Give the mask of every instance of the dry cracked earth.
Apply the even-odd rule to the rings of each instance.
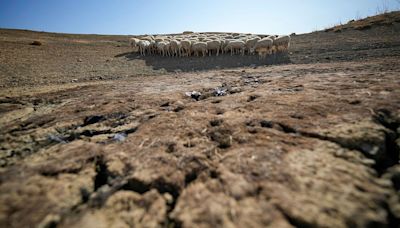
[[[252,62],[241,57],[174,59],[163,59],[159,57],[140,57],[131,53],[124,37],[56,34],[9,30],[0,30],[0,80],[0,227],[315,227],[398,227],[400,219],[400,171],[399,158],[400,136],[400,20],[390,25],[378,25],[364,30],[326,31],[294,36],[288,56],[280,56],[280,64],[264,64],[249,56]],[[42,46],[28,45],[34,40],[41,40]],[[237,67],[232,66],[232,61],[237,61]]]

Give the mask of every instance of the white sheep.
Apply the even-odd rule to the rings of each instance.
[[[176,56],[179,57],[181,56],[181,52],[182,46],[180,41],[175,40],[171,40],[170,45],[171,52],[172,56]]]
[[[242,55],[244,55],[245,47],[245,42],[240,40],[231,40],[233,41],[229,41],[225,48],[225,50],[230,50],[231,54],[231,57],[233,54],[240,53]]]
[[[214,53],[218,56],[230,51],[230,55],[241,54],[253,54],[256,52],[261,58],[265,58],[268,54],[287,51],[290,45],[290,36],[285,35],[281,36],[271,35],[259,35],[239,33],[192,33],[190,34],[160,35],[155,36],[147,35],[143,35],[140,39],[136,38],[129,38],[129,45],[133,48],[139,49],[140,55],[153,54],[159,54],[163,56],[174,56],[172,57],[190,56],[194,53],[197,56],[204,56],[208,53],[209,57]]]
[[[219,54],[219,53],[221,46],[221,42],[218,40],[211,40],[206,42],[207,44],[207,50],[209,54],[210,57],[212,53],[212,51],[216,51],[216,56],[220,55]]]
[[[257,42],[257,41],[261,40],[261,38],[257,36],[256,37],[248,38],[246,41],[246,49],[248,52],[248,54],[254,54],[254,48]]]
[[[264,59],[265,58],[267,54],[271,54],[273,45],[273,41],[272,39],[267,37],[257,41],[257,42],[255,45],[254,49],[259,55],[260,59]]]
[[[203,57],[206,55],[207,51],[207,43],[198,41],[193,43],[191,49],[192,47],[192,51],[193,51],[195,56],[199,56],[199,52],[201,52]]]
[[[282,35],[284,36],[279,36],[275,38],[274,42],[274,46],[275,46],[277,52],[282,52],[287,51],[290,45],[291,37],[288,35]]]
[[[148,36],[141,37],[140,40],[145,40],[149,41],[154,40],[154,37],[152,35],[148,35]]]
[[[164,47],[164,51],[166,55],[166,56],[170,57],[171,55],[171,44],[169,40],[164,41],[166,42],[166,45]]]
[[[181,44],[184,57],[185,56],[190,56],[191,54],[191,41],[187,39],[185,39],[181,41]]]
[[[151,41],[150,42],[149,50],[150,54],[156,54],[157,48],[157,42],[153,40]]]
[[[233,39],[221,39],[221,53],[223,54],[229,50],[226,48],[229,42],[234,41],[236,40]]]
[[[150,41],[146,40],[141,40],[138,42],[139,50],[141,55],[145,56],[145,54],[148,49],[150,45]]]
[[[135,48],[137,45],[139,41],[139,39],[135,38],[129,38],[129,44],[131,48]]]
[[[159,55],[164,56],[166,55],[165,51],[165,47],[167,44],[167,42],[163,41],[159,42],[157,42],[157,48]]]
[[[157,42],[161,42],[165,40],[167,38],[165,37],[155,37],[154,41],[155,40]]]

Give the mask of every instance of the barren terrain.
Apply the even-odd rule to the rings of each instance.
[[[400,127],[400,13],[395,12],[376,19],[312,33],[293,36],[289,54],[271,57],[264,62],[253,56],[231,56],[195,58],[165,58],[157,56],[142,57],[130,51],[126,36],[56,34],[0,29],[0,227],[247,227],[397,227],[400,220],[400,167],[399,163]],[[201,96],[186,96],[191,91],[201,92]],[[40,46],[30,45],[34,40],[42,42]]]

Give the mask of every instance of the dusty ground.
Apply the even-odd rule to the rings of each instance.
[[[0,166],[0,227],[38,227],[217,227],[397,227],[400,219],[400,174],[399,155],[400,137],[400,23],[394,19],[392,24],[373,24],[370,28],[358,30],[352,28],[294,36],[289,55],[268,59],[269,66],[253,57],[236,57],[177,59],[165,59],[151,56],[143,58],[130,53],[124,36],[104,36],[37,33],[25,31],[0,30]],[[191,90],[203,94],[195,99],[184,95]],[[216,88],[225,91],[225,96],[215,96]],[[35,40],[42,41],[42,46],[28,45]]]

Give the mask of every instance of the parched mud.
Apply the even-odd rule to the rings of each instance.
[[[388,49],[353,50],[353,59],[341,45],[333,46],[330,39],[317,44],[311,41],[319,38],[323,32],[296,36],[288,57],[292,63],[288,64],[218,69],[196,72],[159,72],[144,65],[142,61],[125,55],[127,47],[116,47],[112,36],[109,43],[82,36],[88,43],[71,44],[68,37],[56,36],[41,46],[25,48],[47,48],[90,56],[83,62],[112,75],[114,67],[119,72],[130,72],[128,77],[87,80],[82,76],[94,73],[78,67],[78,72],[61,73],[63,68],[72,66],[49,67],[50,62],[35,66],[43,75],[35,75],[34,81],[44,82],[33,88],[24,73],[6,74],[11,68],[2,61],[2,88],[0,97],[0,227],[219,227],[397,227],[400,220],[400,167],[399,163],[400,131],[400,63],[394,36],[400,34],[397,23],[389,27],[379,27],[364,31],[344,31],[339,35],[356,39],[359,32],[373,34],[386,28],[382,36]],[[315,51],[324,45],[335,48],[332,55],[349,59],[326,59],[327,52]],[[100,65],[96,62],[119,54],[123,54],[111,61],[117,65]],[[21,47],[24,42],[13,36],[3,34],[3,39],[12,40]],[[32,60],[20,60],[12,65],[29,67]],[[380,42],[375,35],[362,41],[371,43]],[[299,50],[309,49],[312,53],[307,59]],[[50,72],[59,72],[60,78],[45,77]],[[149,69],[149,76],[137,72],[141,69]],[[10,41],[0,41],[1,46],[8,47]],[[324,36],[340,36],[333,32],[326,32]]]

